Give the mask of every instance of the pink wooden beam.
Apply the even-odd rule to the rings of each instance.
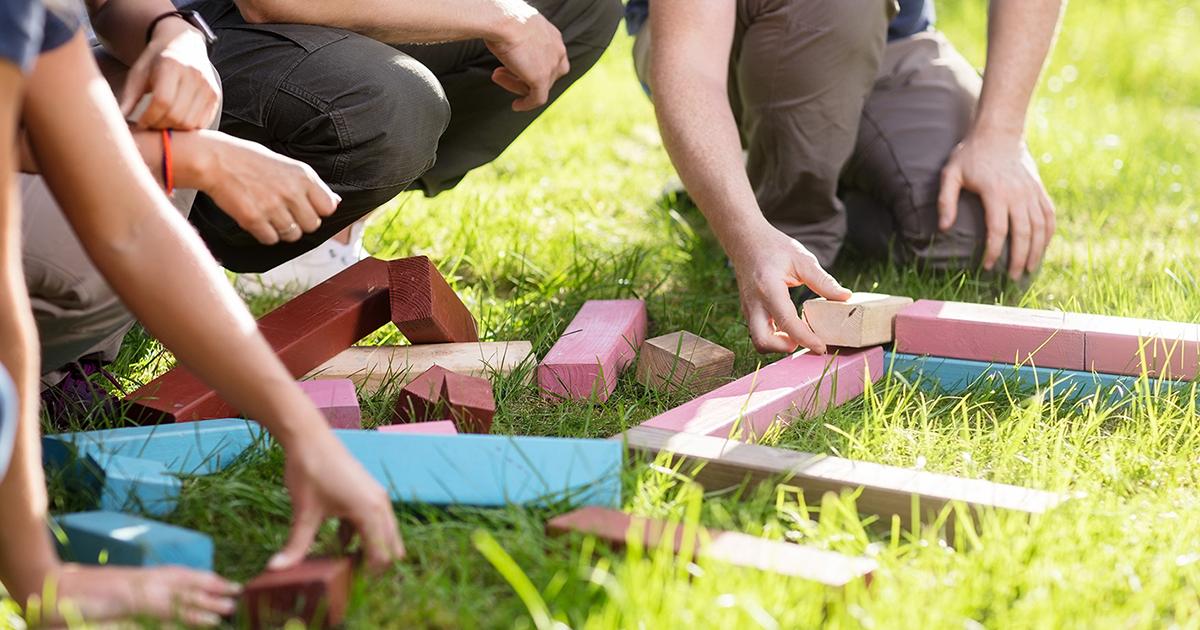
[[[345,429],[361,429],[361,411],[354,384],[350,379],[332,379],[324,380],[300,381],[299,385],[326,418],[332,428]]]
[[[634,359],[647,333],[647,316],[645,304],[640,300],[593,300],[585,303],[560,338],[547,354],[538,369],[538,383],[548,397],[586,400],[594,396],[598,402],[605,402],[615,389],[618,376]]]
[[[754,439],[761,436],[778,420],[786,423],[797,417],[813,415],[862,395],[868,376],[873,383],[883,375],[883,353],[880,347],[863,350],[845,351],[835,355],[817,355],[801,352],[762,368],[755,372],[651,419],[640,426],[693,434]]]
[[[1197,375],[1197,366],[1200,361],[1200,325],[1152,320],[1083,314],[1067,314],[1067,324],[1084,335],[1085,370],[1107,373],[1138,376],[1145,372],[1148,376],[1172,379],[1194,380]]]
[[[386,425],[378,427],[378,431],[382,433],[417,434],[450,435],[458,434],[455,422],[451,420],[439,420],[441,421],[418,422],[403,424]]]

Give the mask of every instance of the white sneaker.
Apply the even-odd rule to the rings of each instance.
[[[305,291],[326,280],[368,256],[363,245],[363,236],[366,220],[361,220],[350,227],[350,238],[347,244],[332,238],[314,249],[265,273],[238,274],[234,286],[244,294],[259,295],[270,293],[289,293]]]

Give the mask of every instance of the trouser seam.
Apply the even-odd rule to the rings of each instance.
[[[356,185],[351,182],[344,180],[351,148],[354,144],[353,134],[341,111],[334,107],[326,100],[285,78],[279,85],[279,91],[290,95],[308,104],[322,114],[329,117],[337,137],[339,151],[334,158],[334,167],[330,183]],[[278,100],[273,98],[272,105]],[[378,188],[387,188],[382,186]]]

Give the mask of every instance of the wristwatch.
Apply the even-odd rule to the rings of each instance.
[[[146,36],[147,43],[152,39],[154,30],[161,20],[173,17],[177,17],[183,20],[196,29],[202,34],[206,43],[210,48],[217,41],[217,36],[198,12],[193,10],[177,10],[161,14],[154,18],[147,27]]]

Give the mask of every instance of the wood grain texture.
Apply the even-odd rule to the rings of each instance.
[[[532,344],[526,340],[505,342],[485,342],[423,345],[419,346],[367,346],[350,348],[307,374],[311,378],[350,378],[364,394],[371,394],[387,386],[401,386],[410,382],[435,365],[456,373],[486,377],[509,374],[523,369],[527,377],[532,375],[534,363]]]
[[[302,381],[298,383],[302,390],[306,393],[333,428],[354,429],[362,428],[361,410],[353,382],[348,379],[329,379],[325,380]]]
[[[583,534],[595,537],[618,549],[634,539],[646,547],[655,548],[669,546],[676,555],[687,553],[689,557],[707,558],[727,564],[801,578],[834,587],[841,587],[857,579],[868,580],[878,564],[868,558],[854,557],[785,542],[768,540],[736,532],[686,527],[660,520],[634,516],[616,510],[594,507],[586,507],[555,517],[546,523],[547,533],[553,535]]]
[[[491,383],[485,378],[469,376],[449,372],[444,375],[441,397],[456,424],[461,432],[469,433],[486,434],[490,432],[496,410],[496,406]]]
[[[1197,366],[1200,361],[1200,325],[1154,320],[1070,313],[1066,317],[1067,326],[1084,333],[1084,369],[1098,372],[1136,376],[1143,374],[1157,378],[1195,380],[1197,373]]]
[[[877,515],[889,520],[896,515],[911,526],[914,496],[919,500],[919,513],[924,521],[932,520],[951,502],[961,502],[974,513],[986,510],[1001,510],[1031,514],[1042,514],[1066,500],[1063,494],[916,470],[745,443],[707,436],[680,433],[640,426],[613,439],[624,439],[631,450],[654,454],[667,451],[693,464],[704,464],[695,473],[697,481],[709,490],[724,489],[748,482],[752,485],[771,481],[796,485],[804,490],[807,501],[812,502],[827,492],[840,493],[858,491],[857,507],[860,512]]]
[[[291,569],[280,571],[266,571],[244,584],[241,605],[250,628],[268,628],[281,627],[288,619],[299,618],[307,628],[325,628],[341,624],[346,610],[352,576],[352,561],[348,558],[310,558]]]
[[[776,362],[649,420],[641,426],[679,432],[726,437],[734,434],[742,439],[753,439],[763,435],[777,421],[787,423],[796,418],[815,414],[861,395],[867,379],[876,381],[883,373],[883,351],[877,347],[864,350],[851,350],[832,355],[814,355],[802,352]]]
[[[538,383],[547,397],[605,402],[614,390],[620,373],[633,361],[646,336],[647,318],[645,303],[640,300],[592,300],[585,303],[559,339],[543,359],[538,369]]]
[[[60,557],[65,561],[93,565],[104,564],[118,566],[154,566],[177,565],[207,571],[213,570],[214,545],[210,537],[195,531],[128,514],[105,511],[77,512],[55,517],[54,521],[66,537],[55,538]]]
[[[464,342],[479,341],[476,323],[470,312],[431,261],[425,255],[389,261],[388,268],[391,286],[391,316],[398,329],[413,344]]]
[[[258,319],[259,330],[294,377],[301,376],[386,324],[390,318],[387,262],[368,257]],[[238,412],[183,366],[173,369],[126,396],[128,416],[142,423],[173,422],[237,416]]]
[[[639,356],[636,375],[639,382],[648,387],[670,391],[683,387],[694,393],[700,394],[710,391],[728,381],[732,374],[735,355],[732,351],[687,331],[681,331],[646,340],[642,345]]]
[[[894,337],[894,319],[899,311],[913,303],[912,298],[856,291],[846,302],[837,302],[819,298],[809,300],[803,303],[803,317],[819,338],[825,343],[832,346],[859,348],[890,343]]]
[[[415,422],[406,424],[397,424],[380,426],[377,430],[382,433],[415,434],[440,435],[457,435],[458,431],[455,422],[451,420],[440,420],[438,421]]]
[[[920,300],[898,313],[895,322],[895,351],[908,354],[938,356],[978,361],[1015,364],[1028,364],[1042,367],[1084,370],[1084,334],[1068,327],[1065,313],[1003,306]]]
[[[442,401],[442,391],[446,376],[450,371],[438,365],[434,365],[407,384],[401,389],[393,406],[392,424],[417,423],[438,419],[445,416],[445,406]]]

